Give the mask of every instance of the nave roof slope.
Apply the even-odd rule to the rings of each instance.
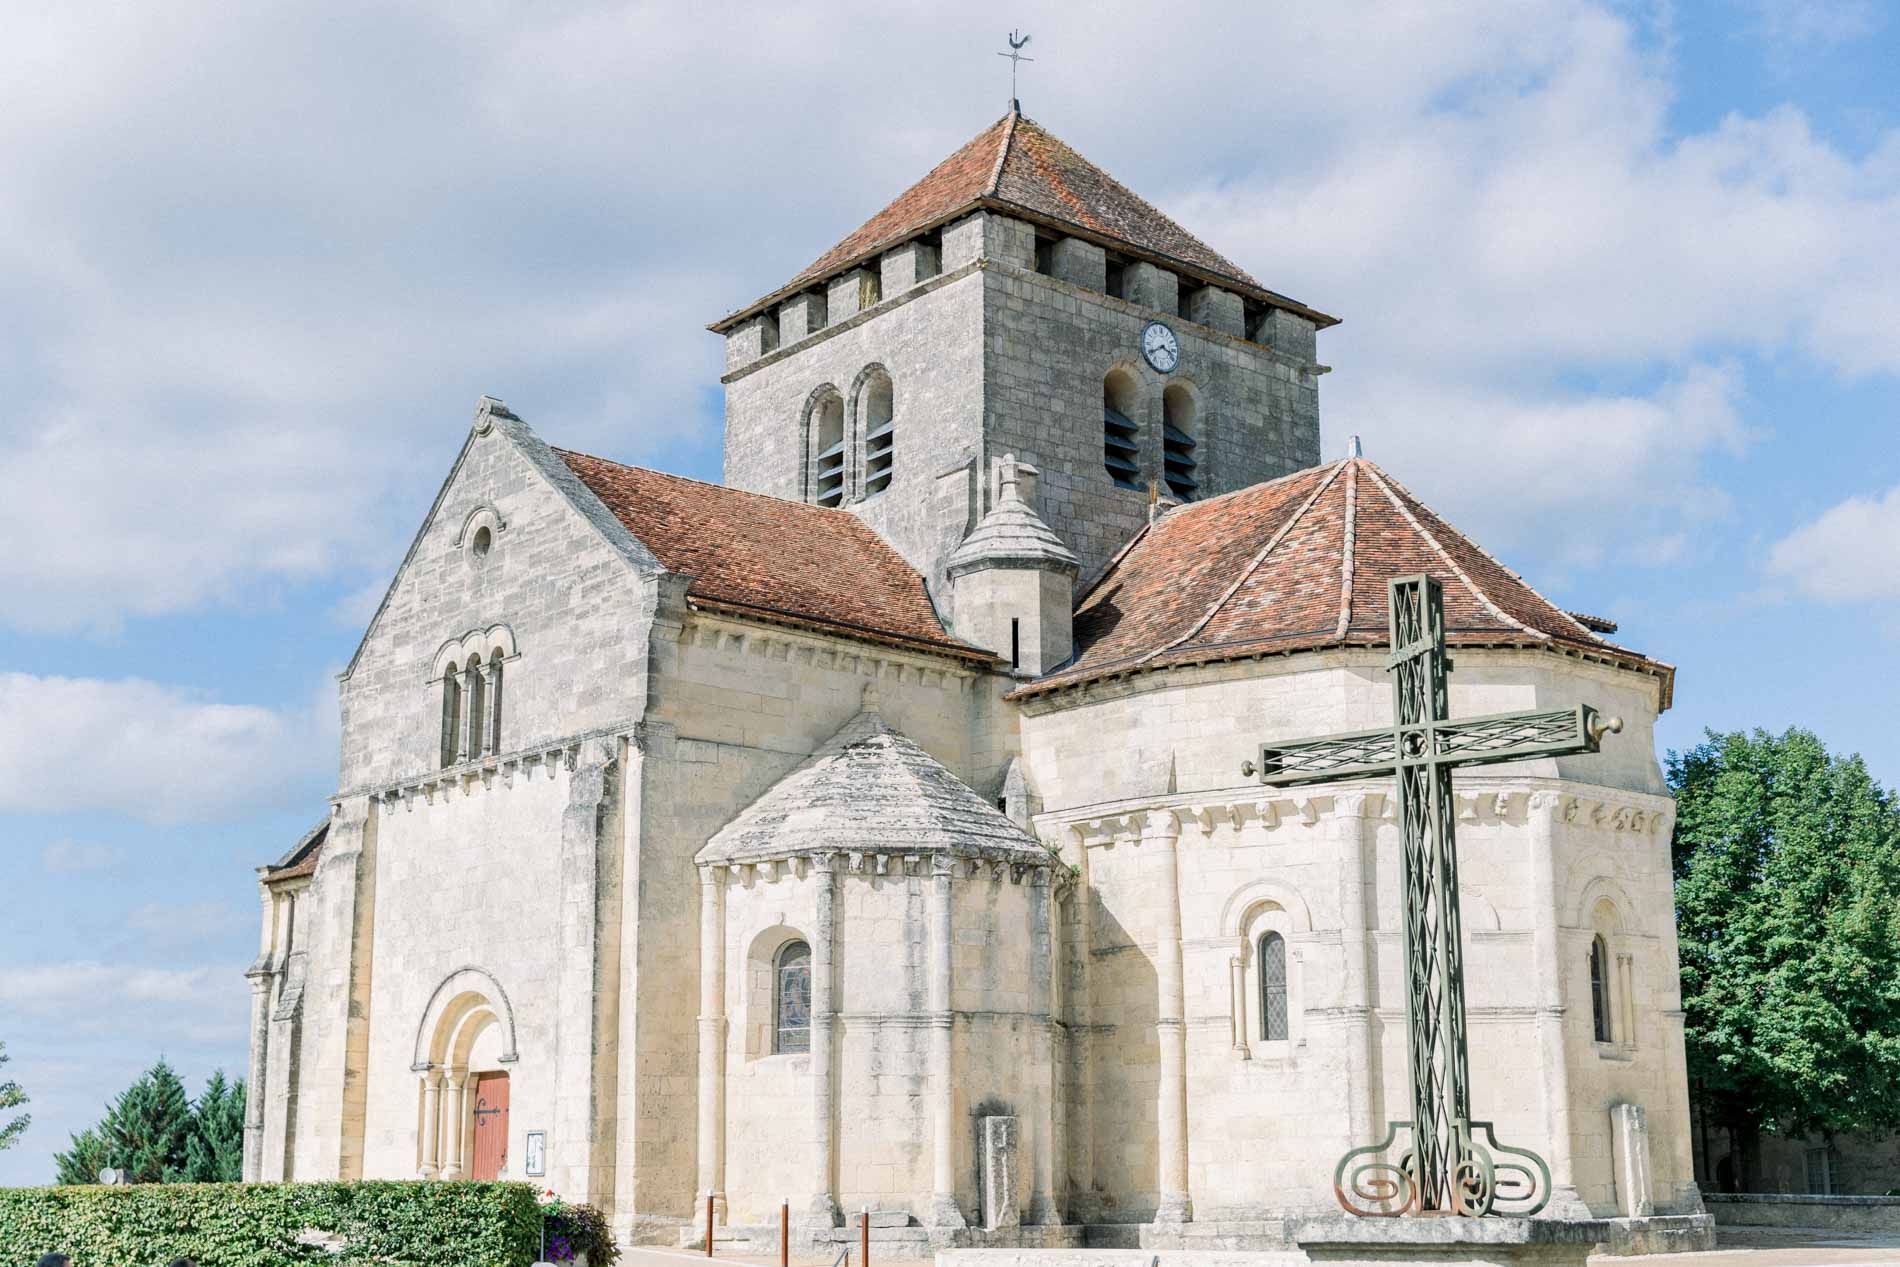
[[[697,605],[830,628],[844,633],[987,662],[994,656],[951,637],[942,626],[919,574],[879,535],[851,513],[734,489],[559,449],[552,450],[666,569],[692,576],[687,599]]]

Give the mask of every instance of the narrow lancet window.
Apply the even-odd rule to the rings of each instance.
[[[461,718],[461,689],[458,680],[458,670],[452,663],[444,673],[442,679],[442,713],[440,758],[441,766],[446,767],[455,764],[460,740]]]
[[[1190,389],[1180,384],[1171,384],[1163,393],[1164,414],[1163,435],[1165,478],[1169,491],[1183,501],[1194,500],[1200,486],[1196,476],[1198,461],[1196,455],[1198,426],[1197,403]]]
[[[1136,408],[1136,388],[1132,376],[1121,370],[1114,370],[1104,379],[1104,466],[1113,483],[1118,487],[1139,491],[1140,465],[1139,427],[1133,419]]]
[[[809,946],[804,941],[792,941],[782,948],[776,958],[774,979],[775,1053],[803,1053],[810,1051],[811,959]]]
[[[1261,1038],[1265,1041],[1282,1041],[1288,1039],[1288,1010],[1286,948],[1284,939],[1279,933],[1270,931],[1261,935],[1258,944],[1260,991]]]
[[[1610,1016],[1607,950],[1602,936],[1593,938],[1589,961],[1594,1039],[1599,1042],[1607,1043],[1612,1041],[1612,1029]]]

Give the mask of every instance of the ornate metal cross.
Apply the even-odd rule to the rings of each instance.
[[[1620,719],[1602,719],[1592,707],[1450,719],[1441,585],[1428,575],[1390,580],[1390,653],[1386,669],[1393,674],[1394,724],[1385,729],[1262,745],[1258,763],[1246,762],[1241,771],[1271,786],[1283,787],[1394,775],[1403,852],[1403,950],[1406,965],[1408,1056],[1412,1117],[1390,1122],[1382,1140],[1350,1149],[1335,1167],[1335,1190],[1342,1207],[1359,1215],[1535,1214],[1550,1198],[1549,1167],[1533,1152],[1497,1143],[1491,1122],[1471,1119],[1452,772],[1457,767],[1599,751],[1603,733],[1621,731]],[[1402,1131],[1410,1131],[1410,1146],[1396,1162],[1386,1159]]]

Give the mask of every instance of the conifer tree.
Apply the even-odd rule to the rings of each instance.
[[[98,1125],[72,1135],[68,1150],[55,1153],[56,1183],[63,1185],[84,1185],[97,1183],[100,1171],[111,1165],[109,1149]]]
[[[212,1073],[192,1109],[192,1132],[187,1144],[185,1164],[182,1177],[188,1182],[234,1182],[242,1179],[243,1133],[246,1091],[243,1080],[227,1081],[221,1069]]]
[[[1784,734],[1708,734],[1705,743],[1668,761],[1668,781],[1678,800],[1673,855],[1687,1054],[1692,1095],[1702,1115],[1705,1149],[1712,1155],[1732,1140],[1740,1154],[1739,1173],[1728,1176],[1729,1185],[1755,1191],[1759,1135],[1779,1132],[1812,1136],[1900,1127],[1900,805],[1870,777],[1859,757],[1833,758],[1812,733],[1792,728]]]
[[[183,1177],[193,1122],[185,1087],[163,1057],[116,1100],[100,1128],[116,1167],[124,1171],[127,1183],[173,1182]]]

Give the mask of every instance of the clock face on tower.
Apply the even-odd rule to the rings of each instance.
[[[1141,341],[1143,354],[1148,363],[1159,373],[1168,374],[1177,367],[1180,359],[1180,347],[1177,335],[1171,328],[1161,322],[1150,322],[1143,331]]]

